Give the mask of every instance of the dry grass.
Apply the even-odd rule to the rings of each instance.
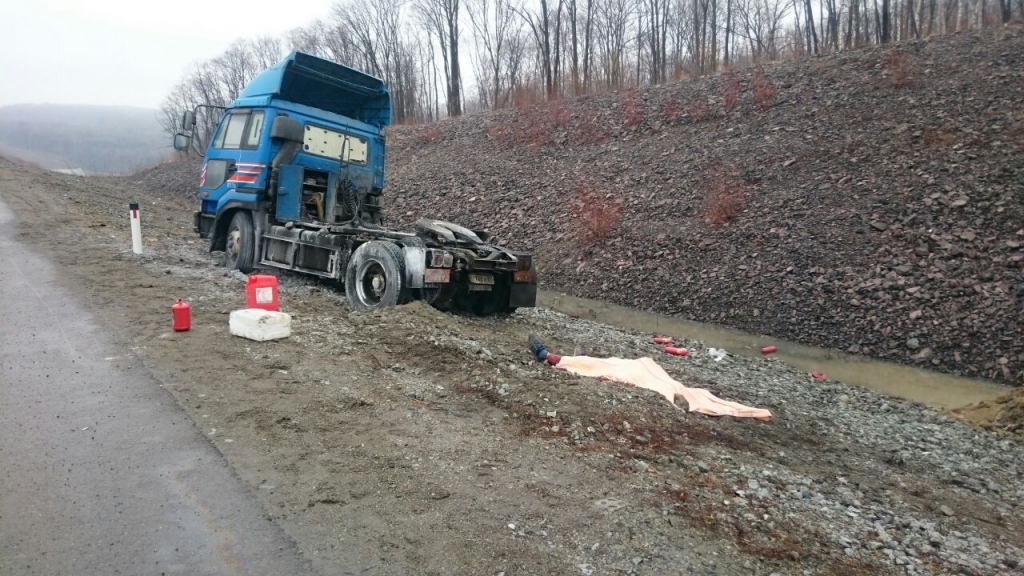
[[[439,122],[428,124],[419,127],[416,131],[417,137],[421,144],[425,144],[434,142],[444,137],[447,131],[445,126]]]
[[[1009,132],[1010,140],[1018,146],[1024,148],[1024,123],[1022,123],[1010,128]]]
[[[610,133],[604,125],[600,121],[597,115],[588,115],[580,120],[577,128],[576,143],[586,145],[603,143],[610,138]]]
[[[623,94],[622,101],[622,125],[628,128],[637,126],[642,123],[644,116],[644,110],[640,99],[638,90],[634,89]]]
[[[533,115],[529,117],[528,124],[522,133],[521,143],[526,145],[531,151],[535,153],[544,147],[554,143],[554,136],[550,125],[544,116]]]
[[[752,84],[752,95],[754,103],[763,110],[766,110],[773,105],[775,96],[775,87],[760,68],[754,72]]]
[[[930,127],[926,127],[922,132],[921,139],[921,143],[922,147],[932,149],[946,149],[951,147],[957,139],[953,133]]]
[[[664,121],[669,124],[675,123],[679,118],[681,111],[681,107],[679,101],[678,96],[673,93],[664,104],[662,112]]]
[[[506,123],[494,123],[489,126],[487,131],[489,139],[490,139],[503,147],[510,147],[514,142],[514,128]]]
[[[736,176],[719,172],[714,175],[712,182],[705,192],[705,199],[704,220],[710,227],[717,228],[723,226],[737,216],[744,208],[747,185],[743,180]]]
[[[740,85],[734,73],[730,71],[723,76],[722,83],[722,94],[724,107],[726,112],[730,112],[738,106],[740,93]]]
[[[604,241],[620,219],[621,213],[621,205],[611,199],[609,194],[600,192],[595,185],[586,183],[579,186],[577,202],[573,208],[573,221],[577,230],[577,240],[583,245],[600,243]]]
[[[893,52],[886,58],[886,67],[890,75],[890,80],[893,86],[899,88],[910,87],[913,83],[911,64],[908,57]]]
[[[710,114],[707,97],[704,93],[699,93],[694,95],[694,96],[690,103],[690,115],[696,125],[709,119]]]
[[[563,128],[568,124],[569,114],[564,100],[559,99],[549,103],[548,114],[551,127],[559,129]]]
[[[544,101],[542,91],[528,86],[521,86],[514,89],[512,96],[512,100],[515,107],[523,111]]]

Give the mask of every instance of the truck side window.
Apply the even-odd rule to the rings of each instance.
[[[264,112],[260,111],[252,113],[250,121],[248,133],[245,144],[245,148],[253,149],[259,146],[261,136],[264,123]]]
[[[214,143],[214,148],[237,149],[241,147],[243,135],[247,121],[249,117],[249,112],[244,113],[237,113],[231,114],[226,118]]]
[[[316,155],[334,159],[353,164],[366,165],[368,160],[368,141],[360,137],[312,125],[306,124],[303,150]],[[345,157],[341,158],[344,152]]]

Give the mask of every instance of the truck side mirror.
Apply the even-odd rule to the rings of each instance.
[[[186,111],[183,115],[182,122],[182,129],[186,131],[190,131],[195,125],[196,121],[194,112],[190,111]]]
[[[302,125],[296,120],[290,117],[284,116],[276,116],[273,122],[270,135],[271,138],[300,143],[303,143],[305,137]]]
[[[175,135],[173,141],[173,146],[175,150],[182,151],[187,151],[190,146],[190,138],[183,134],[179,133]]]

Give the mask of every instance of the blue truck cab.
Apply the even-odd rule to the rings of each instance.
[[[249,274],[256,266],[274,267],[336,280],[344,284],[349,302],[357,309],[373,308],[422,299],[441,309],[459,308],[481,314],[492,314],[535,305],[537,280],[532,256],[489,243],[489,234],[442,221],[421,219],[410,233],[384,227],[383,196],[385,181],[385,130],[391,120],[391,96],[383,81],[360,71],[300,52],[292,52],[276,65],[258,74],[221,114],[206,151],[199,181],[199,208],[194,214],[194,227],[199,236],[210,240],[210,251],[223,251],[225,265]],[[174,143],[176,150],[189,150],[196,124],[196,112],[187,112]]]

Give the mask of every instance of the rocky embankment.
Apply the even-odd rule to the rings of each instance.
[[[1019,384],[1024,382],[1024,176],[1024,32],[1012,27],[986,34],[966,34],[768,66],[760,73],[750,70],[627,93],[610,94],[523,109],[476,115],[434,126],[395,129],[389,139],[388,194],[390,215],[405,225],[424,214],[490,230],[510,243],[537,251],[546,288],[948,372]]]

